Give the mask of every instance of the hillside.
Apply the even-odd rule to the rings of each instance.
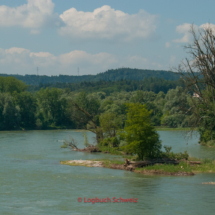
[[[24,75],[26,76],[20,75],[14,75],[0,74],[0,76],[8,77],[6,76],[12,76],[24,82],[29,85],[39,85],[41,82],[42,84],[49,83],[77,83],[87,81],[87,82],[92,81],[98,81],[102,80],[107,81],[131,80],[143,80],[146,78],[153,77],[158,78],[162,78],[166,80],[178,80],[179,78],[179,74],[172,72],[168,71],[156,70],[143,70],[139,69],[123,68],[118,68],[120,69],[115,69],[109,70],[103,73],[100,73],[96,75],[71,76],[68,75],[50,76]]]

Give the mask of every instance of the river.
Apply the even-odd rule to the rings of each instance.
[[[215,181],[215,174],[198,174],[194,176],[179,177],[171,176],[148,176],[126,171],[101,168],[94,168],[60,165],[60,160],[107,158],[113,158],[114,156],[98,153],[93,154],[81,152],[75,152],[68,148],[64,149],[60,148],[62,144],[62,140],[72,137],[79,143],[79,148],[83,147],[84,139],[82,133],[74,130],[57,130],[53,131],[22,131],[0,132],[0,214],[5,215],[32,215],[36,214],[53,215],[67,215],[108,214],[112,215],[119,214],[127,215],[143,214],[152,215],[193,214],[197,215],[208,214],[214,214],[215,208],[215,186],[201,184],[205,182]],[[206,157],[215,158],[215,149],[205,147],[198,145],[198,135],[194,135],[191,140],[184,139],[185,132],[179,131],[159,131],[163,146],[164,145],[172,146],[173,151],[177,152],[187,150],[191,156],[206,158]],[[84,203],[84,198],[105,198],[109,197],[112,201],[111,203]],[[137,198],[138,203],[113,203],[113,197],[120,198]],[[88,139],[92,144],[95,139],[93,133],[87,132]],[[82,198],[82,202],[76,201],[80,197]]]

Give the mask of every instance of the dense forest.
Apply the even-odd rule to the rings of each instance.
[[[145,104],[148,110],[153,110],[150,117],[152,123],[157,126],[162,125],[173,127],[188,127],[188,115],[184,115],[183,109],[189,108],[189,102],[190,98],[189,94],[185,94],[183,87],[176,85],[180,82],[153,78],[146,79],[142,82],[125,80],[119,81],[98,82],[93,84],[92,82],[85,82],[75,85],[71,85],[65,87],[61,86],[63,89],[57,88],[57,84],[51,87],[41,88],[34,92],[28,92],[28,85],[13,77],[0,77],[0,130],[29,129],[75,128],[87,128],[86,118],[84,114],[77,110],[74,104],[77,104],[94,117],[98,126],[104,116],[114,114],[116,120],[121,121],[120,126],[123,127],[126,119],[126,103],[138,103]],[[76,86],[76,90],[81,89],[81,92],[73,91],[70,86]],[[155,89],[149,87],[153,86],[153,80],[155,85],[160,87]],[[116,89],[105,92],[105,88]],[[130,86],[129,90],[125,88]],[[147,86],[150,88],[143,88]]]
[[[138,90],[148,91],[152,91],[153,92],[158,93],[162,90],[165,94],[170,89],[174,89],[178,86],[182,86],[183,88],[183,83],[179,80],[165,80],[164,78],[148,77],[150,78],[146,78],[143,80],[130,80],[108,81],[103,81],[105,80],[97,81],[86,81],[78,83],[63,83],[59,82],[55,83],[44,83],[46,84],[41,83],[38,85],[30,85],[28,89],[28,91],[33,92],[40,90],[42,88],[58,88],[65,89],[68,91],[74,91],[78,92],[82,91],[91,92],[105,92],[107,96],[111,94],[110,93],[123,91],[130,92]]]
[[[54,76],[50,76],[24,75],[26,76],[18,75],[13,75],[1,74],[1,76],[6,77],[11,76],[17,78],[17,79],[22,81],[29,85],[36,85],[48,83],[69,83],[86,82],[84,81],[91,82],[97,82],[101,80],[108,81],[130,80],[143,80],[150,77],[162,78],[166,80],[177,80],[180,78],[179,74],[169,71],[149,70],[145,70],[126,68],[118,68],[120,69],[109,70],[103,73],[100,73],[96,75],[90,75],[74,76],[64,75]]]

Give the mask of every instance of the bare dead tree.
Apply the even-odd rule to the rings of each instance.
[[[184,47],[186,51],[189,55],[189,58],[186,58],[175,70],[181,74],[181,78],[184,82],[187,90],[192,94],[192,106],[187,112],[191,111],[193,116],[191,125],[193,128],[198,126],[204,122],[206,118],[214,118],[214,120],[210,120],[207,124],[210,128],[211,132],[215,127],[215,65],[215,29],[212,25],[208,24],[203,28],[195,29],[194,25],[191,26],[190,32],[192,35],[193,41],[189,44]]]

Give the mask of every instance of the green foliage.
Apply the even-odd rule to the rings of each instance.
[[[58,126],[61,125],[66,124],[67,120],[68,122],[66,115],[67,101],[66,99],[62,97],[62,90],[54,88],[50,89],[48,88],[44,89],[42,88],[41,90],[37,92],[38,106],[39,106],[38,117],[41,121],[43,125],[44,128],[48,125]]]
[[[162,90],[165,94],[170,89],[174,89],[178,86],[183,86],[183,84],[178,80],[167,80],[159,78],[153,77],[149,77],[149,78],[133,80],[121,80],[123,79],[109,81],[105,80],[95,80],[90,81],[89,79],[86,81],[78,83],[74,83],[70,82],[67,79],[67,83],[63,83],[57,82],[58,83],[50,82],[46,83],[44,82],[39,85],[35,86],[31,86],[27,89],[30,91],[37,91],[41,89],[42,88],[59,88],[64,89],[64,92],[68,94],[69,91],[74,92],[80,92],[84,91],[89,93],[102,92],[105,94],[101,95],[100,99],[104,99],[105,95],[107,96],[115,92],[123,92],[121,91],[129,92],[136,91],[140,89],[140,86],[142,91],[153,91],[154,93],[158,93]]]
[[[99,146],[99,150],[104,153],[109,153],[115,155],[122,155],[122,152],[119,148],[115,147],[103,146]]]
[[[118,147],[120,142],[117,137],[110,137],[112,138],[108,137],[110,138],[105,138],[104,140],[100,142],[100,146],[117,147]]]
[[[24,91],[29,87],[26,84],[21,81],[16,79],[17,78],[12,77],[8,76],[10,77],[4,77],[0,76],[0,92],[3,93],[9,93],[11,94],[15,92],[19,93]]]
[[[19,107],[16,107],[15,104],[13,97],[10,94],[6,93],[0,93],[0,129],[3,130],[12,130],[17,129],[19,128],[20,120]]]
[[[99,118],[101,129],[102,127],[103,132],[105,132],[108,137],[115,137],[116,135],[117,130],[121,128],[122,126],[122,121],[120,117],[117,117],[117,115],[113,113],[109,113],[105,112],[106,113],[101,114]]]
[[[125,126],[126,114],[128,107],[124,104],[132,102],[139,102],[145,106],[150,113],[150,120],[152,124],[158,126],[165,117],[175,117],[169,111],[163,112],[164,107],[168,99],[165,98],[165,92],[171,88],[175,88],[178,84],[171,84],[166,80],[153,78],[148,76],[143,80],[118,80],[117,76],[114,77],[113,71],[110,71],[104,75],[105,79],[111,75],[115,81],[106,81],[77,83],[80,90],[87,89],[87,93],[83,92],[78,93],[73,91],[79,89],[61,86],[64,90],[56,88],[42,88],[34,94],[26,91],[27,85],[13,77],[0,77],[0,130],[27,129],[46,129],[69,128],[79,128],[84,129],[89,128],[93,129],[93,126],[88,123],[89,119],[74,107],[74,102],[88,112],[94,119],[97,126],[101,126],[104,137],[115,137],[118,130]],[[157,93],[151,91],[147,92],[142,90],[149,90],[152,83],[161,87],[155,87],[165,91]],[[130,72],[134,70],[126,69],[122,71],[120,69],[116,71],[123,74],[127,77],[134,77]],[[172,126],[182,126],[186,120],[183,120],[182,124],[178,123],[173,120]],[[109,88],[108,92],[97,92],[97,90],[101,90],[103,86]],[[135,70],[141,77],[141,72]],[[60,76],[60,78],[67,80],[64,76]],[[57,81],[57,76],[52,78]],[[170,119],[167,123],[171,125]],[[177,115],[181,120],[181,115]],[[111,90],[112,86],[115,90]],[[143,72],[142,75],[147,74]],[[91,86],[90,90],[87,88]],[[41,84],[40,87],[45,85]],[[25,78],[28,79],[27,75]]]
[[[210,141],[210,140],[215,138],[215,132],[211,133],[211,132],[212,131],[208,130],[199,129],[200,136],[200,140],[201,142],[205,142],[205,143],[209,141]]]
[[[67,148],[68,147],[68,143],[67,142],[63,142],[63,145],[61,145],[61,148]]]
[[[151,111],[147,111],[146,105],[143,105],[139,103],[129,103],[131,104],[127,104],[128,109],[127,112],[127,119],[125,125],[124,131],[122,132],[121,133],[121,139],[125,139],[125,140],[128,144],[122,148],[124,151],[129,153],[136,154],[138,155],[139,159],[143,160],[143,158],[151,158],[156,157],[160,154],[161,144],[158,133],[155,130],[150,121],[150,117]]]
[[[84,146],[87,147],[90,145],[88,141],[87,135],[84,131],[83,133],[84,139]]]
[[[187,109],[189,109],[189,105],[188,98],[189,98],[185,92],[182,87],[176,87],[178,88],[169,90],[165,97],[166,102],[163,108],[163,113],[164,115],[162,117],[161,124],[167,126],[174,128],[179,127],[188,127],[188,123],[187,116],[184,114]]]
[[[139,171],[154,171],[159,172],[164,174],[167,173],[171,173],[186,172],[191,173],[192,171],[192,167],[185,162],[180,162],[179,165],[168,164],[160,165],[156,164],[158,165],[149,166],[141,168],[137,168],[134,170]]]
[[[204,158],[206,159],[203,159],[202,163],[205,164],[212,164],[213,162],[213,160],[208,158]]]
[[[45,86],[44,85],[40,83],[73,83],[82,82],[83,84],[89,82],[96,82],[102,81],[102,80],[107,82],[112,81],[116,81],[123,80],[127,81],[134,80],[144,80],[145,78],[149,78],[156,77],[160,79],[167,80],[178,80],[180,76],[179,74],[170,71],[148,70],[144,70],[128,68],[117,68],[119,69],[114,69],[106,71],[106,72],[95,75],[72,76],[66,75],[53,76],[49,76],[25,75],[26,76],[18,75],[13,75],[1,74],[1,76],[6,76],[4,77],[12,76],[28,84],[35,85],[40,85],[40,88]],[[151,88],[153,88],[154,87],[152,83]],[[162,85],[162,83],[159,84]],[[59,86],[54,86],[57,87]]]
[[[175,153],[171,152],[172,147],[164,146],[165,152],[161,152],[160,154],[161,158],[165,158],[172,159],[180,160],[185,159],[183,160],[188,160],[189,156],[189,155],[186,150],[184,153],[180,152],[181,153]]]
[[[23,128],[30,129],[35,128],[36,120],[36,116],[37,104],[36,99],[31,93],[27,92],[23,92],[19,93],[15,92],[13,95],[15,102],[15,104],[19,107],[20,121],[20,126]]]

